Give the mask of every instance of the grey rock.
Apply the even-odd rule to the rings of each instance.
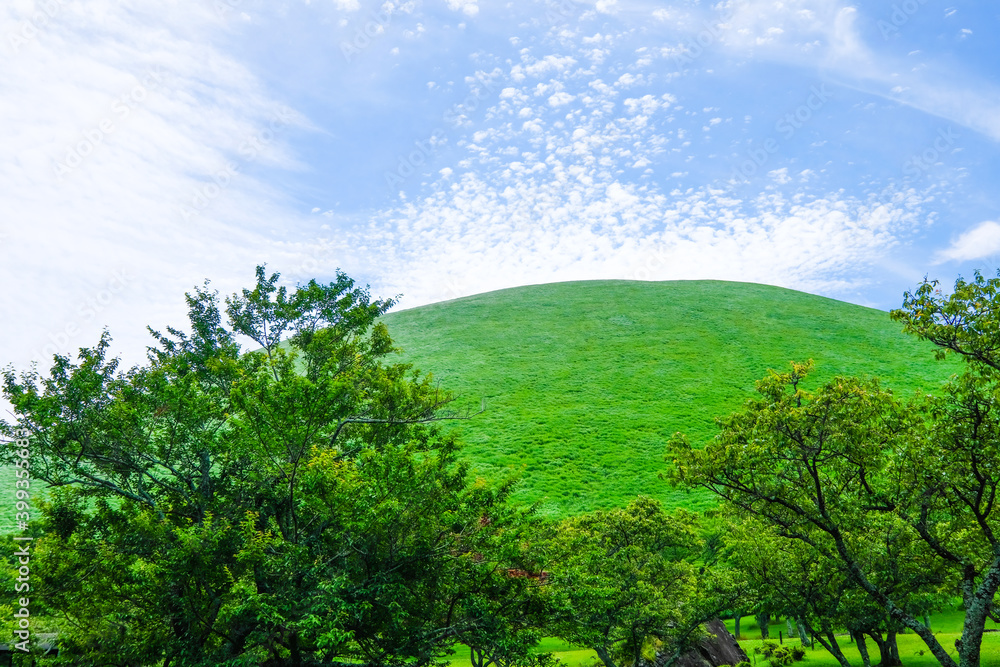
[[[748,660],[748,656],[740,647],[736,639],[726,628],[721,620],[716,619],[704,624],[708,636],[699,641],[697,645],[675,661],[672,667],[719,667],[723,665],[733,665]],[[643,667],[663,667],[671,656],[665,654],[661,654],[656,657],[655,663]]]

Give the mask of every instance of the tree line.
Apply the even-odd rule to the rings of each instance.
[[[802,635],[813,636],[847,667],[834,630],[848,628],[869,665],[866,637],[876,642],[885,667],[894,664],[895,632],[915,631],[945,667],[978,665],[983,631],[1000,583],[1000,553],[993,510],[1000,467],[996,408],[1000,362],[1000,279],[959,281],[947,297],[926,281],[892,314],[907,330],[968,361],[966,369],[937,394],[901,400],[874,379],[838,378],[809,390],[810,363],[794,363],[789,373],[770,372],[741,411],[718,420],[719,434],[701,448],[676,435],[668,444],[670,482],[716,493],[721,505],[706,517],[664,507],[645,496],[624,507],[553,521],[511,501],[515,478],[490,483],[473,475],[443,421],[465,418],[431,377],[393,359],[396,349],[380,317],[392,306],[338,271],[336,282],[286,288],[259,266],[255,286],[221,299],[207,284],[186,295],[189,327],[153,331],[146,363],[125,370],[111,354],[109,334],[73,358],[57,355],[48,373],[4,371],[4,393],[16,417],[0,426],[9,439],[21,428],[31,433],[30,475],[49,486],[33,523],[31,591],[32,614],[59,635],[59,663],[85,665],[437,665],[465,651],[474,667],[547,666],[555,660],[536,648],[545,635],[594,650],[606,667],[668,666],[704,635],[703,622],[724,613],[783,614]],[[956,662],[934,636],[925,617],[960,594],[966,614]],[[12,592],[17,562],[4,569]]]

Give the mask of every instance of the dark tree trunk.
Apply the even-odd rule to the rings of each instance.
[[[810,647],[812,643],[803,621],[800,617],[796,621],[801,644],[806,647]]]
[[[488,653],[483,649],[472,646],[470,646],[470,662],[472,667],[488,667],[491,665],[503,665],[504,661],[501,659]]]
[[[880,651],[881,667],[900,667],[902,664],[899,658],[897,642],[896,641],[896,629],[887,631],[885,640],[879,646]]]
[[[606,647],[601,646],[593,647],[598,656],[602,661],[606,667],[617,667]]]
[[[643,660],[642,667],[719,667],[735,665],[750,659],[720,619],[715,619],[702,626],[707,631],[707,635],[688,648],[684,648],[686,643],[682,642],[672,654],[657,652],[653,662]]]
[[[880,654],[880,661],[881,667],[898,667],[902,664],[899,658],[898,647],[896,641],[896,630],[891,630],[886,633],[884,640],[879,631],[870,631],[869,634],[878,646]]]
[[[741,635],[741,631],[740,627],[741,621],[741,612],[734,612],[734,634],[737,639],[740,639]]]
[[[302,657],[299,640],[299,636],[297,631],[292,631],[290,639],[290,663],[292,667],[302,667]]]
[[[887,643],[889,647],[889,652],[890,662],[887,666],[883,663],[884,667],[901,667],[902,663],[899,654],[897,639],[897,631],[894,629],[887,633]]]
[[[757,614],[756,618],[761,634],[761,639],[765,640],[769,639],[769,630],[770,614],[767,612],[761,612]]]
[[[985,624],[991,610],[992,599],[1000,584],[1000,557],[998,555],[977,588],[974,573],[969,567],[963,586],[963,600],[965,604],[966,614],[961,637],[955,644],[959,654],[959,667],[979,667],[981,659],[981,645],[985,628]]]
[[[822,623],[822,633],[816,633],[806,624],[806,628],[824,648],[836,658],[842,667],[852,667],[844,655],[836,639],[833,631],[828,621],[824,620],[820,622]]]
[[[874,630],[867,633],[877,645],[880,655],[880,660],[885,661],[888,649],[885,645],[885,641],[882,636],[880,631],[874,631]]]
[[[863,632],[854,633],[856,643],[863,662],[863,667],[871,667],[871,662],[867,647],[865,636]]]

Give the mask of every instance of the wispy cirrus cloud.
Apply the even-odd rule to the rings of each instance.
[[[770,0],[726,0],[715,9],[725,17],[718,32],[719,43],[727,49],[748,58],[772,60],[796,67],[817,68],[839,84],[902,104],[961,125],[996,140],[1000,140],[1000,87],[991,81],[957,68],[946,59],[934,60],[932,54],[917,52],[894,52],[887,40],[872,42],[863,35],[881,32],[885,37],[895,37],[903,30],[916,31],[914,15],[933,12],[923,3],[895,4],[890,7],[871,6],[863,13],[855,6],[842,0],[791,0],[781,3]],[[960,32],[962,37],[970,36],[970,32]]]
[[[0,195],[4,218],[0,277],[6,286],[0,304],[8,323],[0,337],[6,360],[18,365],[92,344],[104,325],[126,340],[145,340],[144,326],[177,322],[183,318],[183,292],[213,276],[222,287],[244,283],[254,264],[267,258],[294,267],[308,256],[295,219],[281,203],[282,193],[262,179],[267,170],[294,170],[302,167],[287,147],[286,137],[309,122],[269,93],[248,68],[212,43],[223,41],[232,22],[244,20],[237,11],[216,12],[211,3],[180,1],[168,10],[141,2],[96,2],[9,3],[0,8],[0,34],[5,52],[0,88],[0,177],[5,185]],[[98,311],[83,305],[108,290],[109,280],[121,274],[132,276]],[[132,361],[143,347],[128,346]]]

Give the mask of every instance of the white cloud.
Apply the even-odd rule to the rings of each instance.
[[[777,184],[787,184],[792,180],[789,176],[787,166],[776,170],[769,171],[768,174]]]
[[[858,26],[859,16],[857,8],[839,0],[729,0],[724,4],[731,16],[718,27],[719,41],[725,47],[758,60],[771,60],[808,68],[820,67],[831,75],[838,84],[907,105],[983,133],[995,140],[1000,140],[1000,86],[941,63],[931,64],[918,70],[889,54],[878,52],[866,43]],[[972,34],[967,27],[958,33],[963,40]],[[878,20],[878,13],[867,19]]]
[[[803,47],[820,38],[829,46],[833,46],[838,39],[842,40],[854,15],[853,9],[842,4],[841,0],[785,0],[781,3],[770,0],[728,0],[724,5],[724,11],[713,17],[719,24],[719,33],[723,43],[732,48],[758,51],[755,47],[767,47],[761,55],[769,57],[791,57],[796,52],[801,53]]]
[[[645,83],[646,79],[643,75],[635,75],[627,72],[621,75],[616,82],[616,85],[623,88],[627,88]]]
[[[913,206],[902,203],[870,206],[841,193],[787,196],[773,186],[792,182],[787,167],[771,170],[771,186],[762,194],[743,199],[709,186],[667,193],[654,184],[627,182],[622,168],[643,169],[657,161],[667,171],[683,164],[667,154],[670,138],[650,120],[653,113],[669,127],[672,96],[635,95],[622,101],[627,117],[614,117],[619,91],[596,78],[580,82],[569,67],[542,88],[576,85],[586,91],[585,106],[575,108],[572,123],[564,124],[543,109],[527,122],[514,121],[523,107],[514,100],[540,92],[536,82],[527,78],[502,91],[486,116],[511,121],[492,125],[493,133],[477,135],[461,174],[439,179],[396,208],[375,215],[363,234],[350,242],[361,255],[378,250],[378,265],[389,267],[372,286],[381,293],[404,293],[404,307],[515,285],[574,279],[619,278],[649,279],[712,278],[755,281],[832,294],[862,286],[888,251],[908,238],[924,221]],[[688,172],[676,169],[673,178],[685,178]],[[677,141],[686,137],[683,128],[676,128]],[[618,81],[640,86],[636,80]]]
[[[598,12],[603,13],[613,13],[617,11],[617,0],[597,0],[595,8]]]
[[[523,67],[524,73],[529,76],[540,77],[547,74],[560,73],[565,71],[575,65],[577,61],[572,56],[560,56],[551,54],[537,60],[533,60],[525,56],[526,61]],[[520,71],[521,66],[515,66],[514,71]]]
[[[635,114],[640,113],[647,115],[654,113],[662,107],[669,106],[670,102],[656,97],[648,93],[640,98],[626,98],[623,103],[630,114]]]
[[[479,11],[478,0],[447,0],[448,7],[453,10],[459,10],[469,16],[475,16]]]
[[[554,107],[566,105],[574,100],[575,96],[565,92],[557,92],[548,98],[548,104]]]
[[[954,240],[949,247],[937,253],[936,262],[941,263],[949,261],[963,261],[979,259],[1000,253],[1000,223],[993,221],[985,221],[967,231]]]
[[[392,250],[382,259],[397,269],[377,287],[385,293],[404,292],[404,307],[515,285],[567,280],[615,278],[653,280],[708,278],[750,281],[829,293],[858,287],[866,281],[865,273],[917,223],[915,215],[888,207],[866,207],[831,196],[796,202],[776,193],[742,202],[705,188],[676,198],[619,181],[532,178],[514,171],[509,179],[491,183],[474,174],[464,174],[456,191],[443,189],[373,221],[367,243]]]

